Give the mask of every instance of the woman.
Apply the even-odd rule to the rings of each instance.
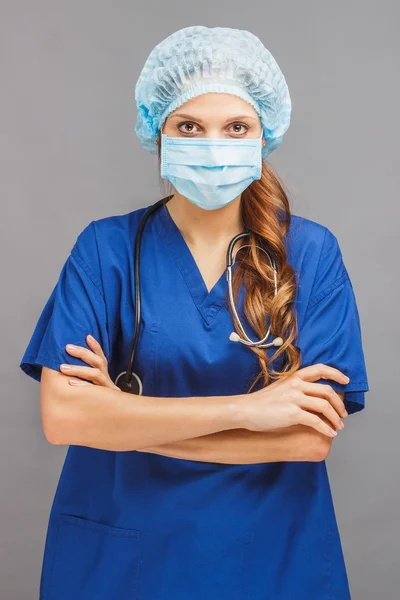
[[[325,226],[292,214],[282,185],[265,158],[280,144],[289,124],[291,104],[286,82],[275,60],[256,36],[244,30],[195,26],[179,30],[158,44],[149,56],[136,85],[138,118],[135,130],[144,149],[158,154],[161,177],[172,182],[172,189],[149,218],[143,231],[140,259],[141,327],[133,368],[142,386],[135,395],[120,385],[129,358],[135,322],[134,246],[140,221],[151,206],[93,221],[80,233],[40,317],[20,365],[24,372],[40,382],[43,429],[49,442],[70,445],[50,513],[41,580],[42,600],[262,600],[349,599],[350,593],[325,462],[341,419],[364,408],[364,394],[368,387],[356,300],[336,237]],[[241,233],[233,252],[232,289],[241,329],[229,299],[224,260],[230,240]],[[267,348],[253,344],[264,337],[270,326]]]

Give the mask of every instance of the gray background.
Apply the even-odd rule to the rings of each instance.
[[[292,122],[281,146],[270,157],[290,193],[293,212],[323,223],[337,235],[358,300],[370,387],[364,412],[349,417],[334,443],[327,461],[353,600],[396,600],[399,596],[399,540],[398,445],[399,401],[395,375],[398,370],[398,259],[399,119],[398,115],[399,9],[395,2],[344,1],[216,2],[208,3],[149,0],[140,4],[123,0],[70,0],[63,3],[43,0],[0,1],[1,120],[1,199],[2,333],[0,449],[1,472],[1,520],[0,597],[5,600],[31,600],[37,596],[48,515],[67,447],[48,444],[41,428],[38,384],[23,374],[18,365],[39,316],[78,233],[93,219],[124,213],[160,199],[157,159],[142,149],[134,135],[135,112],[134,85],[151,48],[175,30],[190,25],[225,26],[248,29],[258,36],[274,55],[286,77],[293,102]]]

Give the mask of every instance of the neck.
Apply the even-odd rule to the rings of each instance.
[[[166,207],[175,223],[188,243],[194,245],[197,243],[214,245],[223,244],[238,234],[245,230],[240,214],[240,207],[241,195],[225,206],[214,210],[207,210],[200,208],[192,203],[185,197],[175,191],[173,197],[167,202]]]

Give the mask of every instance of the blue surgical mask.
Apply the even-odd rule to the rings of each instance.
[[[261,179],[262,163],[262,139],[263,131],[259,138],[234,139],[230,138],[197,138],[171,137],[161,133],[161,177],[169,180],[180,194],[184,196],[194,204],[206,210],[212,210],[220,208],[230,203],[236,198],[250,185],[253,180]]]

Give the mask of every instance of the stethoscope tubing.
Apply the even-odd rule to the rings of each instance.
[[[140,265],[141,243],[144,228],[150,216],[172,197],[172,195],[161,199],[152,205],[142,218],[139,224],[135,242],[134,257],[134,271],[135,293],[135,316],[134,333],[129,354],[129,358],[126,371],[121,372],[115,380],[115,384],[122,390],[131,393],[141,395],[143,387],[140,378],[133,371],[133,365],[137,347],[140,332],[141,312]]]

